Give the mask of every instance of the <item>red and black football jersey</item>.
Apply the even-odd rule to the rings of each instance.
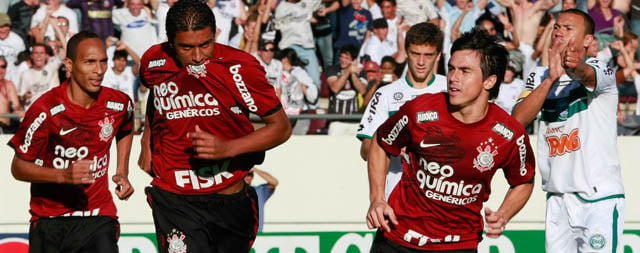
[[[179,67],[172,49],[165,43],[154,46],[146,52],[141,61],[141,80],[150,90],[147,114],[151,128],[152,168],[155,177],[152,184],[171,192],[185,194],[207,194],[221,190],[238,181],[243,179],[249,169],[263,161],[265,152],[250,153],[228,159],[216,160],[198,159],[192,147],[192,141],[186,134],[195,131],[195,127],[226,140],[236,139],[247,135],[254,131],[253,125],[249,119],[250,112],[265,117],[282,108],[272,86],[267,82],[264,70],[254,57],[244,52],[219,44],[215,44],[214,55],[204,65]]]
[[[90,167],[95,182],[90,185],[75,185],[44,183],[31,183],[30,212],[32,216],[32,221],[42,217],[71,216],[108,216],[116,218],[116,210],[108,185],[108,170],[110,159],[110,147],[114,138],[125,136],[132,131],[133,105],[129,97],[122,92],[106,87],[102,87],[97,99],[91,107],[86,109],[70,101],[67,94],[67,88],[69,84],[65,82],[49,91],[34,102],[27,112],[18,130],[8,144],[14,149],[18,157],[44,167],[51,167],[57,169],[65,169],[79,159],[94,161]]]
[[[388,202],[394,210],[399,222],[390,233],[384,232],[388,239],[401,245],[424,250],[444,250],[477,248],[483,229],[483,221],[481,210],[491,191],[491,181],[497,169],[502,169],[509,184],[513,186],[533,181],[535,162],[527,134],[521,125],[497,106],[490,104],[487,114],[482,120],[471,124],[465,124],[452,117],[447,108],[446,93],[422,95],[404,105],[377,130],[377,141],[386,152],[392,155],[398,155],[404,146],[409,159],[403,166],[403,174],[400,182],[391,194]]]

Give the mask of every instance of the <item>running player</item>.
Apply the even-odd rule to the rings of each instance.
[[[542,179],[542,189],[548,193],[546,216],[545,242],[547,252],[615,252],[622,250],[618,240],[622,236],[624,220],[624,192],[617,150],[617,131],[616,118],[618,95],[614,71],[595,58],[587,58],[587,50],[594,39],[594,23],[590,16],[577,9],[561,11],[553,28],[549,67],[539,67],[527,76],[526,86],[519,102],[514,109],[513,116],[524,125],[530,124],[541,110],[540,126],[538,132],[537,157]]]
[[[406,104],[378,128],[371,145],[369,158],[370,206],[366,220],[369,227],[379,229],[370,252],[422,252],[426,250],[460,252],[477,252],[477,246],[482,238],[483,222],[481,210],[491,191],[490,184],[495,172],[501,168],[511,187],[499,209],[495,212],[485,207],[486,234],[490,237],[499,237],[507,223],[526,203],[532,191],[535,165],[528,137],[523,127],[500,108],[487,101],[496,97],[506,68],[508,53],[504,47],[496,43],[495,37],[489,35],[484,31],[476,29],[464,34],[453,43],[448,68],[448,93],[423,94]],[[389,161],[388,155],[398,155],[404,147],[409,157],[402,178],[386,202],[384,196],[386,171]]]
[[[109,151],[113,139],[117,144],[117,170],[112,179],[117,185],[115,192],[119,199],[127,200],[134,190],[128,180],[129,155],[132,141],[132,125],[133,105],[129,97],[120,91],[100,86],[107,67],[106,49],[99,36],[89,32],[80,32],[69,40],[65,65],[70,74],[70,80],[47,92],[32,104],[18,130],[8,144],[15,150],[12,166],[13,177],[31,183],[30,213],[32,214],[29,235],[30,252],[118,252],[119,223],[116,219],[116,208],[108,188],[107,172],[110,159]]]
[[[366,162],[372,137],[377,128],[390,116],[394,114],[404,103],[424,93],[430,93],[447,92],[446,77],[435,73],[443,45],[443,33],[439,28],[431,23],[424,22],[412,26],[406,34],[405,50],[408,55],[408,71],[405,77],[380,88],[376,91],[363,114],[356,137],[362,141],[360,151],[361,156]],[[385,194],[387,198],[400,180],[402,172],[401,156],[393,156],[390,162],[389,170],[386,180]]]
[[[147,191],[154,219],[158,241],[162,252],[248,252],[256,235],[258,226],[257,196],[255,191],[242,180],[253,166],[263,162],[265,150],[285,142],[291,134],[291,127],[272,86],[266,80],[264,70],[256,59],[249,54],[214,42],[216,28],[214,16],[206,4],[195,0],[183,0],[174,4],[168,12],[166,23],[168,42],[151,47],[141,59],[141,82],[150,89],[150,95],[140,163],[144,169],[154,175],[152,186]],[[266,124],[263,128],[255,130],[249,118],[250,112],[260,116]]]

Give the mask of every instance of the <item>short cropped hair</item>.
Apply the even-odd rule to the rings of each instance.
[[[589,15],[582,11],[578,9],[568,9],[560,12],[560,15],[565,13],[569,13],[577,15],[583,18],[584,22],[584,27],[585,35],[593,35],[595,31],[595,25],[593,20]]]
[[[70,38],[67,44],[66,57],[72,60],[75,60],[76,54],[77,54],[78,46],[81,42],[87,39],[91,39],[94,38],[99,40],[102,41],[100,37],[96,34],[92,32],[88,31],[81,31]]]
[[[173,5],[168,11],[166,21],[166,29],[168,41],[173,44],[175,38],[176,32],[195,31],[201,30],[207,27],[211,27],[212,32],[215,33],[216,29],[216,22],[212,11],[204,2],[197,0],[180,0]]]

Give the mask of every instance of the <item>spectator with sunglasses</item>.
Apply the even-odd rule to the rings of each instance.
[[[274,59],[274,52],[276,48],[274,42],[261,39],[258,44],[258,51],[252,54],[264,68],[266,72],[267,81],[275,88],[277,97],[281,97],[282,91],[282,83],[283,67],[281,61],[277,59]]]

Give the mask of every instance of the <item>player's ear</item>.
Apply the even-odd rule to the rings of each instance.
[[[483,81],[483,88],[488,91],[489,90],[491,90],[496,84],[497,79],[496,75],[492,75],[488,77]]]
[[[67,57],[67,58],[64,59],[65,69],[66,67],[67,72],[71,73],[73,69],[73,63],[72,59],[71,59]]]
[[[583,42],[583,46],[586,50],[587,49],[591,46],[591,44],[595,38],[594,37],[593,35],[587,34],[589,35],[585,35]]]

